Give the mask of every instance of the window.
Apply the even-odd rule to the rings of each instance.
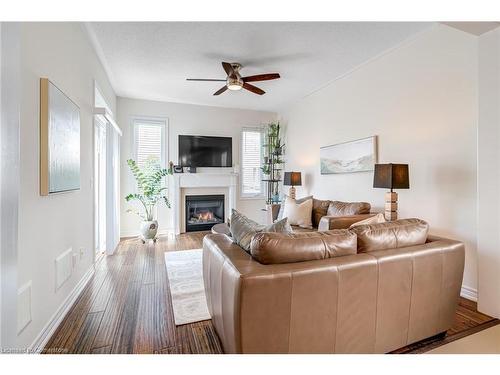
[[[242,130],[241,153],[241,174],[240,178],[241,188],[241,198],[260,198],[264,196],[263,192],[262,173],[261,169],[262,163],[262,146],[263,134],[262,129],[256,128],[246,129]]]
[[[166,144],[165,140],[166,136],[166,122],[163,120],[157,120],[137,119],[133,121],[134,131],[134,153],[135,159],[139,166],[144,165],[145,161],[151,158],[157,159],[163,167],[166,167]]]

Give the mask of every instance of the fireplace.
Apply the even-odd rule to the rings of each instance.
[[[215,224],[222,223],[224,222],[224,203],[225,199],[224,195],[187,195],[185,198],[185,204],[186,232],[210,230]]]

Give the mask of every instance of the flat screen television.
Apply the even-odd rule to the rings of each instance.
[[[179,135],[179,164],[184,167],[232,167],[232,137],[197,136],[185,135]]]

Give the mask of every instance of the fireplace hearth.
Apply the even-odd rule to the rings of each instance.
[[[187,195],[185,198],[185,208],[186,228],[186,232],[201,231],[209,230],[216,224],[224,222],[224,195]]]

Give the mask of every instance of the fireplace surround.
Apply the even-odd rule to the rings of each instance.
[[[224,209],[225,196],[217,194],[218,195],[186,195],[185,200],[185,224],[186,232],[201,231],[210,230],[214,225],[225,222],[224,221],[225,214]]]
[[[171,204],[171,209],[168,211],[170,215],[170,220],[174,234],[178,234],[186,232],[185,223],[186,225],[185,210],[185,197],[189,195],[225,195],[224,209],[225,213],[224,221],[226,221],[229,214],[233,208],[236,208],[237,192],[237,181],[238,174],[223,168],[215,171],[203,169],[193,173],[177,173],[169,176],[169,197]]]

